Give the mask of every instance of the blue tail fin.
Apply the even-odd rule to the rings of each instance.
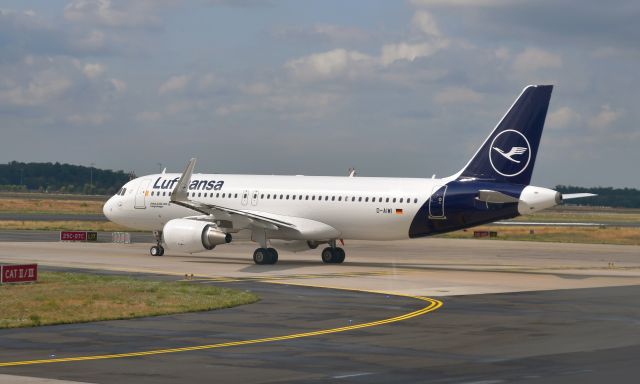
[[[459,173],[459,178],[474,178],[507,182],[528,185],[530,181],[540,141],[553,86],[549,85],[531,85],[526,87],[507,113],[498,124],[463,170]]]

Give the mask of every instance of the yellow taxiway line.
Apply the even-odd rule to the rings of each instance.
[[[417,296],[395,294],[378,291],[371,291],[299,284],[294,284],[277,281],[270,281],[268,283],[288,285],[297,285],[311,287],[336,289],[359,292],[383,294],[412,298],[429,304],[420,309],[398,316],[360,324],[356,324],[342,327],[319,330],[310,332],[300,333],[264,338],[184,347],[143,351],[137,352],[70,357],[4,362],[0,362],[0,367],[18,366],[85,361],[147,356],[173,353],[204,350],[257,344],[303,338],[331,334],[372,327],[398,322],[416,317],[436,310],[443,305],[442,301],[435,299]]]

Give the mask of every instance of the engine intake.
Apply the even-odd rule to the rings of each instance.
[[[167,222],[164,227],[163,232],[164,241],[168,249],[176,250],[189,253],[194,253],[201,252],[213,249],[217,245],[228,243],[232,241],[232,236],[222,231],[213,223],[189,219],[175,219]]]

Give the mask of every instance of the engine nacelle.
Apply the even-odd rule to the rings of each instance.
[[[521,215],[529,214],[552,207],[561,203],[562,199],[562,194],[554,190],[540,187],[530,186],[526,186],[521,193],[518,204],[518,210]]]
[[[189,219],[173,219],[166,223],[163,230],[163,235],[164,241],[168,249],[180,251],[188,253],[195,253],[213,249],[217,245],[223,244],[231,242],[232,238],[230,234],[220,231],[214,224],[207,222]]]

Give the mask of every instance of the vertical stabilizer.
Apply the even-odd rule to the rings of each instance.
[[[469,162],[458,175],[459,178],[473,178],[529,185],[548,108],[553,86],[549,85],[531,85],[526,87],[518,98]]]

